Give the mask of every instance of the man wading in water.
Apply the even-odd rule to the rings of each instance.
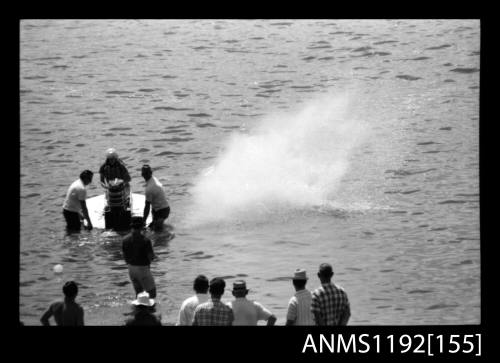
[[[106,152],[106,160],[101,166],[99,170],[101,184],[106,188],[108,184],[112,182],[116,179],[123,181],[125,194],[127,197],[130,193],[130,184],[131,178],[127,169],[125,165],[121,159],[120,160],[117,153],[114,148],[109,148]]]
[[[152,175],[153,171],[149,165],[145,164],[141,170],[141,174],[146,181],[145,192],[145,205],[143,215],[143,220],[146,221],[152,207],[152,211],[153,221],[148,227],[156,231],[162,231],[164,220],[167,219],[170,213],[170,208],[162,185],[157,178]]]
[[[156,296],[156,289],[155,282],[150,270],[150,263],[155,257],[152,246],[151,240],[142,234],[142,230],[144,223],[142,217],[132,217],[131,228],[132,226],[132,232],[125,237],[122,243],[122,249],[125,260],[128,265],[129,276],[133,284],[136,296],[143,291],[146,291],[153,300]]]
[[[66,228],[68,232],[76,232],[81,230],[81,219],[80,212],[87,223],[86,229],[91,230],[93,227],[88,212],[86,204],[87,191],[86,188],[92,181],[93,175],[92,171],[88,170],[84,170],[80,175],[79,179],[73,182],[68,189],[63,206],[63,213],[67,226]]]

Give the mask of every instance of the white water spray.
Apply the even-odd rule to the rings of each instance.
[[[328,95],[309,102],[298,111],[290,114],[271,115],[265,118],[248,134],[233,134],[222,153],[217,159],[214,165],[202,173],[191,190],[194,199],[192,208],[187,217],[201,223],[210,221],[225,220],[235,217],[249,217],[256,214],[286,208],[306,208],[326,204],[334,197],[339,184],[349,167],[349,158],[354,147],[360,144],[366,133],[366,128],[361,122],[350,117],[349,104],[349,97]]]

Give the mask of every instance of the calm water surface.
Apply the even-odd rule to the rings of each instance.
[[[90,20],[32,20],[20,22],[21,147],[20,316],[23,323],[39,325],[39,317],[50,302],[61,295],[62,282],[72,278],[81,283],[79,300],[85,308],[87,324],[122,324],[120,312],[134,296],[121,253],[121,236],[99,230],[66,236],[61,210],[66,189],[85,167],[97,172],[107,147],[115,147],[132,175],[132,191],[143,193],[140,165],[149,163],[167,191],[173,212],[169,220],[177,235],[169,242],[164,235],[151,235],[159,259],[152,264],[164,323],[174,323],[181,302],[192,293],[192,281],[197,274],[225,277],[229,287],[238,277],[246,279],[252,297],[273,311],[284,325],[288,300],[294,293],[289,277],[298,266],[309,271],[309,289],[319,286],[315,273],[320,262],[331,262],[335,272],[334,280],[345,288],[351,301],[351,325],[410,324],[475,324],[480,322],[480,267],[478,157],[480,23],[474,20],[351,21],[347,20],[242,21],[230,20]],[[103,193],[94,181],[88,196]],[[51,269],[60,262],[65,271],[57,276]]]

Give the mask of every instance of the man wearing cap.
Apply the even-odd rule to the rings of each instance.
[[[91,230],[93,227],[88,212],[86,204],[86,199],[87,193],[86,186],[92,182],[93,174],[91,170],[84,170],[80,175],[79,179],[73,182],[68,189],[63,205],[63,215],[66,221],[68,231],[80,231],[81,227],[81,219],[80,214],[82,214],[84,219],[87,220],[87,229]]]
[[[155,303],[153,299],[151,299],[148,293],[145,291],[138,294],[136,299],[131,303],[134,307],[133,317],[128,319],[125,323],[126,326],[161,326],[161,317],[154,314],[155,309],[154,308]]]
[[[131,180],[131,178],[125,165],[122,160],[118,158],[118,154],[114,148],[111,148],[106,151],[106,160],[99,169],[101,185],[105,185],[114,180],[117,179],[123,180],[125,186],[126,194],[127,195],[129,194],[130,190],[129,184]]]
[[[163,226],[164,220],[167,219],[170,213],[170,208],[162,185],[157,178],[152,175],[153,171],[149,165],[146,164],[142,166],[141,173],[146,182],[145,191],[145,205],[143,215],[144,222],[146,221],[152,207],[152,214],[153,218],[152,222],[149,226],[152,230],[158,231],[162,230]]]
[[[187,326],[193,325],[192,324],[195,310],[198,305],[207,301],[208,301],[208,294],[209,282],[206,276],[202,275],[198,275],[195,279],[193,284],[193,288],[195,292],[195,295],[188,298],[182,303],[179,313],[178,318],[176,325]]]
[[[131,222],[132,232],[123,239],[122,245],[122,249],[125,260],[128,265],[129,276],[133,284],[136,295],[143,291],[149,292],[150,297],[154,299],[156,296],[156,289],[155,282],[150,270],[150,263],[155,257],[152,246],[151,240],[142,234],[142,230],[144,223],[142,217],[137,217],[133,217]]]
[[[84,326],[84,310],[75,300],[78,293],[78,289],[77,284],[73,281],[67,281],[62,288],[64,295],[64,301],[59,301],[52,303],[40,319],[42,324],[46,326],[50,326],[49,318],[53,316],[55,321],[58,326]]]
[[[210,281],[209,288],[209,292],[211,296],[210,300],[197,306],[194,313],[193,326],[229,326],[233,324],[234,316],[232,309],[221,301],[221,296],[223,295],[225,287],[225,281],[221,278],[215,278]]]
[[[311,311],[312,296],[310,291],[305,287],[308,279],[305,269],[297,269],[294,274],[292,281],[294,287],[296,291],[295,295],[289,300],[286,325],[308,326],[315,325],[313,313]]]
[[[246,297],[249,291],[246,287],[246,282],[243,280],[238,280],[233,283],[233,288],[232,293],[235,299],[227,304],[232,308],[234,315],[234,320],[233,325],[238,326],[244,325],[247,326],[255,326],[259,320],[267,321],[267,325],[270,326],[274,325],[277,319],[268,309],[258,302],[248,300]]]
[[[342,287],[331,282],[334,273],[331,264],[324,263],[319,266],[319,270],[317,275],[321,282],[322,286],[316,289],[312,294],[311,310],[315,318],[316,325],[346,325],[351,315],[350,308],[350,304],[346,293]]]

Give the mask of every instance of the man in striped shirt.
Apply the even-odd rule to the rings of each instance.
[[[331,282],[334,273],[331,264],[324,263],[319,266],[319,271],[317,275],[321,282],[322,286],[316,289],[312,294],[311,310],[315,318],[316,325],[346,325],[350,317],[350,304],[347,295],[342,287]]]
[[[215,278],[210,281],[209,292],[211,296],[211,300],[208,301],[197,306],[194,313],[193,326],[231,326],[234,320],[234,315],[232,309],[221,301],[221,296],[223,295],[225,287],[225,281],[221,278]]]
[[[286,326],[295,325],[307,325],[305,326],[315,325],[314,321],[314,317],[311,311],[311,306],[312,296],[310,291],[305,287],[308,279],[305,269],[297,269],[294,274],[293,280],[292,281],[296,291],[295,295],[290,300],[288,306]]]

